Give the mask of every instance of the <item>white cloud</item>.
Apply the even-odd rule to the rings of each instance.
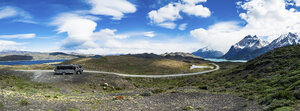
[[[148,17],[150,18],[152,24],[154,24],[165,28],[174,29],[178,25],[173,22],[179,19],[182,19],[182,17],[180,14],[180,12],[186,13],[186,14],[195,16],[204,17],[209,17],[211,14],[210,10],[206,7],[204,7],[200,4],[197,4],[201,2],[206,2],[206,0],[183,0],[181,3],[181,1],[174,3],[170,3],[167,5],[157,10],[153,10],[148,13]]]
[[[152,31],[148,32],[144,32],[144,36],[149,37],[154,37],[155,35],[156,34]]]
[[[10,18],[14,18],[13,22],[17,22],[32,23],[36,24],[36,22],[32,21],[32,16],[27,12],[22,9],[16,7],[8,6],[3,6],[5,7],[0,7],[0,19]]]
[[[36,37],[36,35],[32,33],[30,34],[22,34],[8,35],[0,35],[0,38],[7,39],[27,39]]]
[[[190,33],[191,36],[197,38],[203,45],[208,46],[221,51],[226,52],[230,46],[234,44],[240,40],[244,37],[246,33],[242,31],[240,26],[239,26],[237,22],[220,22],[222,23],[218,23],[211,26],[207,29],[200,28],[198,29],[192,30]]]
[[[0,51],[5,50],[12,50],[21,49],[17,46],[22,45],[21,43],[17,43],[13,41],[0,40]]]
[[[16,16],[18,13],[14,8],[10,7],[0,7],[0,19],[11,17]]]
[[[84,48],[96,47],[97,46],[92,40],[91,36],[93,35],[93,31],[96,29],[97,23],[96,23],[92,20],[89,19],[75,14],[65,13],[66,14],[62,14],[55,18],[55,19],[52,24],[58,26],[58,29],[57,29],[59,33],[67,32],[68,33],[68,37],[64,40],[63,41],[63,48],[69,49]]]
[[[180,25],[179,25],[178,29],[182,31],[186,29],[187,25],[187,23],[185,23]]]
[[[157,24],[158,26],[170,29],[175,29],[177,25],[178,24],[176,24],[173,22],[163,22],[165,23],[161,23]]]
[[[116,34],[117,30],[115,29],[102,29],[99,31],[95,31],[97,24],[97,23],[92,20],[92,18],[69,13],[64,13],[55,18],[55,19],[52,23],[52,25],[58,26],[57,30],[59,34],[60,33],[67,32],[68,36],[67,38],[63,40],[61,44],[61,48],[62,50],[71,51],[86,50],[95,49],[99,49],[108,47],[112,48],[109,50],[119,50],[117,49],[112,49],[114,48],[118,48],[123,47],[119,45],[121,44],[117,44],[118,42],[133,36],[142,36],[151,37],[155,36],[154,32],[153,31],[149,32],[139,32],[120,34]],[[136,44],[134,43],[130,44],[126,44],[134,46]]]
[[[189,4],[196,4],[202,2],[206,2],[208,0],[182,0],[185,2]]]
[[[126,0],[86,0],[92,5],[92,9],[90,11],[91,14],[98,15],[104,15],[111,16],[114,18],[112,19],[118,20],[122,19],[125,13],[133,13],[137,10],[136,9],[135,5],[131,3]]]
[[[296,6],[299,7],[300,5],[300,0],[294,0]]]
[[[174,21],[181,18],[180,13],[179,15],[180,10],[180,6],[178,6],[182,4],[176,3],[171,3],[163,7],[158,10],[152,10],[152,11],[148,13],[149,18],[150,18],[152,23],[159,23],[157,24],[162,23],[168,21]]]
[[[141,40],[133,40],[129,41],[125,40],[110,40],[106,42],[102,45],[102,47],[86,49],[81,49],[77,50],[77,52],[82,53],[91,54],[89,53],[96,54],[105,54],[103,55],[110,54],[127,54],[132,53],[130,54],[143,53],[152,53],[161,54],[167,52],[190,52],[194,51],[198,48],[203,46],[195,42],[181,42],[185,40],[183,39],[178,40],[180,41],[174,41],[170,39],[170,40],[165,41],[161,41]]]
[[[256,35],[264,37],[268,37],[267,40],[270,41],[274,40],[278,35],[289,32],[300,32],[300,14],[297,10],[292,8],[288,8],[288,3],[283,0],[250,0],[245,2],[238,2],[238,4],[242,10],[245,10],[245,12],[240,14],[241,19],[245,20],[246,22],[245,26],[241,26],[238,22],[223,22],[215,24],[206,29],[201,28],[191,31],[191,36],[198,38],[204,44],[216,49],[221,50],[225,52],[230,48],[230,46],[237,42],[247,35]]]
[[[201,6],[203,5],[188,4],[187,5],[183,5],[182,8],[182,10],[183,12],[189,14],[187,15],[191,15],[203,17],[206,18],[204,17],[209,17],[211,14],[210,10],[206,7]]]
[[[114,29],[103,29],[98,32],[95,32],[93,35],[93,39],[99,40],[114,39],[125,39],[129,37],[128,35],[124,35],[116,34],[114,33],[118,30]]]

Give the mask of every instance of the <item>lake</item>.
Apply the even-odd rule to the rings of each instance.
[[[21,61],[4,61],[0,62],[0,65],[27,65],[42,64],[47,63],[58,62],[62,62],[68,60],[66,59],[61,59],[59,60],[35,60]]]
[[[247,60],[231,60],[223,59],[209,58],[203,58],[206,60],[214,62],[247,62]]]

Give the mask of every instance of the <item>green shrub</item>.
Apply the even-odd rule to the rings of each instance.
[[[225,88],[229,88],[235,85],[231,82],[226,82],[225,84]]]
[[[277,100],[279,99],[275,99],[268,105],[263,105],[265,106],[264,109],[265,110],[274,110],[274,109],[282,107],[291,105],[292,104],[294,103],[290,100],[285,99]]]
[[[184,110],[193,110],[195,108],[192,106],[186,106],[186,107],[182,109]]]
[[[166,91],[163,89],[156,89],[151,92],[155,94],[161,93]]]
[[[23,106],[26,106],[30,104],[27,100],[23,99],[20,101],[19,100],[19,104]]]
[[[257,79],[253,78],[251,74],[248,74],[246,80],[247,83],[255,82],[256,80]]]
[[[0,102],[0,107],[1,109],[4,105],[3,106],[2,102]]]
[[[292,111],[292,107],[279,107],[281,108],[277,108],[273,111]]]
[[[80,110],[72,108],[69,108],[68,111],[80,111]]]

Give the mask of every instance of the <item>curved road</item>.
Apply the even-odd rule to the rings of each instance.
[[[178,74],[162,75],[139,75],[125,74],[112,72],[96,71],[85,70],[84,72],[93,73],[109,74],[125,77],[134,77],[149,78],[157,78],[172,77],[180,77],[185,76],[198,75],[208,73],[219,70],[220,69],[219,65],[218,65],[214,63],[209,63],[211,64],[217,67],[214,69],[200,72],[190,73],[182,74]],[[31,72],[55,72],[52,70],[18,70],[16,71]]]

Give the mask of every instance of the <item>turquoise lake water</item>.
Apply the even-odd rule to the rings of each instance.
[[[47,63],[58,62],[62,62],[68,60],[66,59],[61,59],[59,60],[35,60],[21,61],[6,61],[0,62],[0,65],[27,65],[42,64]]]
[[[209,58],[203,58],[206,60],[214,62],[247,62],[247,60],[229,60],[223,59]]]

